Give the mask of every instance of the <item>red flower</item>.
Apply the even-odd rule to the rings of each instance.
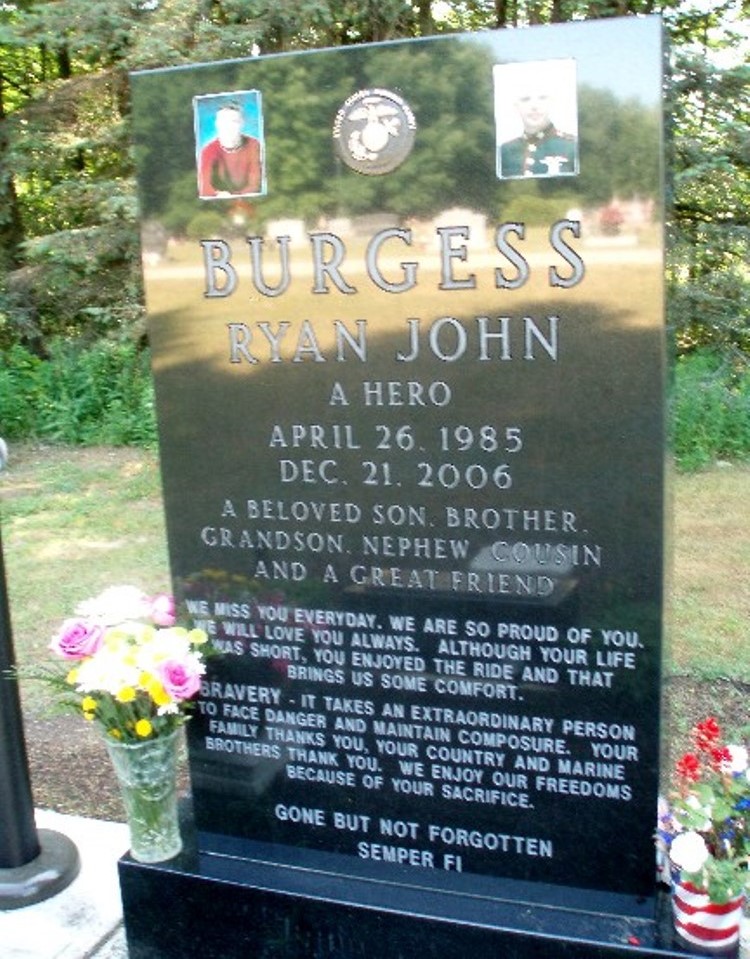
[[[729,749],[725,746],[721,747],[715,746],[710,751],[711,764],[713,768],[720,771],[723,765],[731,766],[732,757]]]
[[[691,735],[696,748],[700,751],[711,752],[713,748],[717,746],[721,734],[721,730],[718,722],[715,717],[709,717],[694,726]]]
[[[697,782],[700,778],[700,761],[696,755],[692,753],[686,753],[677,762],[675,767],[677,775],[688,782]]]

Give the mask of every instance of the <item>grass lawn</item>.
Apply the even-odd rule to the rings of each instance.
[[[750,684],[750,465],[724,466],[677,477],[675,491],[674,529],[673,647],[673,669],[703,679],[731,677]]]
[[[134,448],[76,448],[25,444],[12,448],[9,468],[0,475],[3,544],[17,661],[22,665],[46,658],[45,649],[54,630],[79,601],[112,584],[133,583],[152,593],[170,589],[157,454]],[[671,655],[665,674],[668,738],[684,734],[692,723],[712,711],[730,728],[750,722],[750,644],[747,637],[750,618],[750,535],[750,465],[728,465],[674,478],[673,567],[671,595]],[[27,743],[36,804],[59,811],[99,817],[121,818],[119,802],[102,746],[91,729],[75,717],[49,717],[38,686],[22,685]]]

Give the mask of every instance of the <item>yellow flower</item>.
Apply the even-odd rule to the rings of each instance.
[[[139,682],[141,686],[149,695],[157,707],[165,706],[172,702],[172,698],[166,691],[162,683],[152,674],[142,672]]]
[[[189,642],[193,645],[201,645],[207,643],[208,637],[205,631],[201,629],[191,629],[188,635]]]
[[[108,731],[109,735],[116,739],[121,739],[122,735],[119,729],[113,728]]]
[[[115,698],[118,702],[125,703],[132,702],[136,697],[136,692],[134,688],[130,686],[125,686],[118,691]]]
[[[86,715],[86,718],[92,718],[98,704],[94,698],[90,696],[85,696],[81,702],[81,707],[85,715],[86,714],[93,714],[90,716]]]
[[[135,627],[133,635],[136,645],[142,646],[150,644],[153,641],[157,631],[152,625],[138,623]]]
[[[127,644],[128,634],[123,629],[116,627],[111,627],[106,632],[104,638],[104,643],[110,651],[117,652],[120,647]]]
[[[144,718],[137,721],[135,725],[135,731],[136,735],[142,738],[147,738],[153,731],[153,727],[150,721]]]
[[[66,680],[67,684],[76,685],[79,671],[77,667],[71,669],[66,676]]]
[[[156,706],[160,707],[168,705],[172,701],[172,697],[167,693],[163,685],[159,682],[155,680],[150,687],[149,692]]]

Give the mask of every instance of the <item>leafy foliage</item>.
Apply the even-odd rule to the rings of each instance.
[[[734,362],[717,352],[703,350],[677,358],[671,399],[674,455],[679,466],[684,469],[693,469],[707,465],[717,459],[747,459],[750,455],[750,369],[745,358],[736,353]]]
[[[147,352],[139,351],[134,344],[102,340],[86,348],[79,343],[58,339],[51,345],[49,360],[43,361],[21,345],[16,344],[0,355],[0,431],[6,438],[35,437],[75,444],[152,445],[155,441],[155,424],[152,383]]]

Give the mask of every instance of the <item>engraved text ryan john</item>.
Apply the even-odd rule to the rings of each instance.
[[[475,316],[475,329],[452,316],[439,317],[423,332],[420,318],[407,318],[406,343],[395,355],[398,362],[414,362],[423,347],[442,361],[452,362],[465,357],[470,348],[477,361],[512,360],[519,325],[523,360],[535,360],[537,347],[550,360],[557,361],[559,317],[552,315],[538,322],[531,317]],[[230,362],[255,364],[264,359],[271,362],[328,361],[312,322],[306,318],[293,331],[291,321],[257,322],[252,329],[247,323],[229,322]],[[394,264],[394,250],[413,245],[412,230],[393,226],[375,233],[367,244],[364,261],[367,278],[379,289],[390,294],[408,293],[418,285],[420,262],[403,259]],[[352,270],[344,264],[348,253],[343,239],[332,232],[309,233],[311,252],[311,293],[324,296],[335,290],[346,296],[356,295],[359,289],[350,282]],[[436,287],[441,291],[476,290],[478,276],[467,267],[470,230],[466,226],[437,227],[439,281]],[[499,290],[518,290],[531,278],[531,266],[516,244],[527,235],[524,223],[506,222],[495,229],[495,246],[505,262],[493,270],[494,287]],[[280,297],[293,283],[289,236],[276,236],[275,285],[265,281],[263,236],[248,237],[251,280],[255,291],[269,298]],[[549,246],[564,262],[563,272],[554,263],[547,266],[548,286],[566,289],[579,285],[586,270],[581,256],[569,245],[567,234],[580,238],[580,222],[566,219],[553,223],[549,230]],[[202,239],[206,298],[226,298],[235,293],[241,281],[229,243],[222,239]],[[367,320],[356,319],[351,329],[341,320],[332,321],[335,344],[330,358],[338,362],[351,358],[367,363]]]

